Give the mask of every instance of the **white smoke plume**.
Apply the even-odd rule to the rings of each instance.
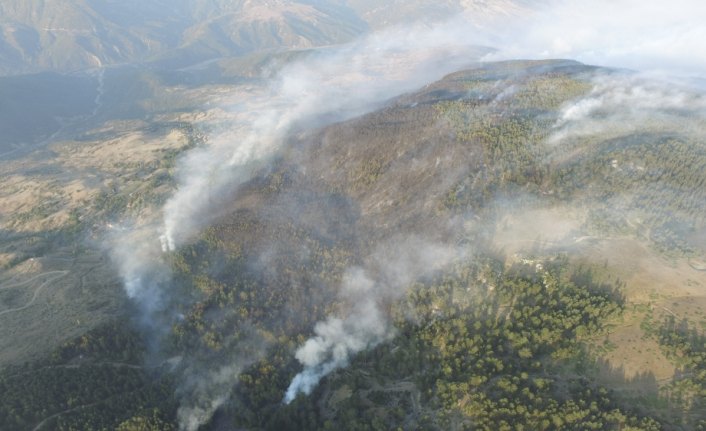
[[[163,224],[134,240],[126,235],[113,252],[123,277],[127,294],[143,307],[147,321],[164,306],[168,273],[155,246],[158,236],[164,251],[177,249],[217,216],[215,209],[257,169],[267,163],[282,148],[288,134],[301,127],[317,126],[359,115],[376,108],[390,98],[416,89],[473,63],[478,59],[493,60],[525,58],[571,58],[592,64],[699,75],[706,69],[706,51],[701,48],[706,36],[706,5],[697,1],[620,0],[521,2],[523,6],[485,20],[476,20],[478,2],[465,1],[469,13],[435,25],[407,25],[371,34],[351,44],[314,51],[281,70],[267,87],[239,94],[229,109],[236,118],[231,125],[211,134],[208,146],[188,152],[178,163],[178,189],[163,207]],[[395,298],[411,283],[458,255],[457,250],[447,254],[442,246],[427,246],[418,249],[437,251],[392,259],[388,258],[411,248],[398,245],[390,255],[378,255],[362,268],[349,270],[341,290],[349,308],[343,316],[333,316],[314,327],[314,336],[298,350],[296,357],[305,368],[290,385],[284,401],[291,401],[299,393],[309,393],[323,376],[347,364],[354,354],[388,339],[393,333],[379,302]],[[181,428],[187,430],[197,429],[227,397],[228,392],[220,389],[235,382],[235,371],[212,381],[205,379],[199,391],[204,401],[180,408]],[[577,123],[576,118],[594,115],[603,103],[588,100],[565,111],[567,123],[559,127]],[[599,84],[593,97],[624,97],[609,88],[602,92]],[[476,46],[493,47],[493,53]],[[234,363],[230,369],[242,368]]]
[[[523,58],[572,58],[592,64],[703,75],[706,65],[706,51],[700,48],[706,35],[706,3],[690,0],[675,0],[669,3],[653,0],[631,0],[586,2],[572,1],[519,2],[500,6],[506,13],[494,13],[479,19],[478,2],[462,2],[468,12],[438,25],[414,25],[402,26],[369,35],[354,43],[317,52],[287,67],[278,74],[266,91],[255,91],[237,102],[238,120],[222,133],[213,135],[208,147],[192,151],[181,160],[178,171],[179,188],[164,207],[164,224],[160,238],[164,250],[173,250],[210,221],[213,196],[220,196],[247,179],[255,166],[273,156],[290,130],[326,115],[326,121],[341,120],[370,110],[388,98],[419,87],[473,62],[482,52],[475,47],[482,45],[492,47],[495,51],[482,57],[487,60]]]
[[[233,104],[227,107],[235,119],[225,127],[211,133],[207,146],[194,149],[183,156],[177,166],[178,189],[163,207],[163,224],[156,232],[151,226],[145,228],[152,236],[135,242],[124,237],[113,253],[121,270],[129,296],[144,310],[142,318],[165,333],[171,322],[157,318],[171,298],[167,283],[154,279],[160,273],[168,281],[168,270],[161,264],[160,241],[162,252],[176,250],[216,217],[220,206],[225,206],[238,186],[248,180],[256,169],[265,166],[283,145],[288,134],[300,128],[317,126],[363,114],[379,106],[390,98],[415,89],[475,62],[486,50],[477,48],[471,38],[463,37],[467,29],[457,21],[453,27],[406,26],[377,33],[350,44],[309,53],[283,69],[263,88],[238,89]],[[179,425],[181,430],[193,430],[207,422],[213,413],[228,397],[237,380],[237,373],[193,372],[203,379],[197,386],[184,381],[180,393]],[[347,357],[390,336],[387,325],[374,302],[360,303],[350,300],[356,320],[342,319],[341,324],[347,339],[331,341],[329,368],[342,367]],[[252,360],[233,356],[227,370],[240,370]],[[327,337],[334,334],[322,324],[320,332]],[[317,373],[321,378],[327,371]]]
[[[194,378],[185,383],[181,389],[191,401],[187,403],[182,403],[177,412],[177,417],[181,431],[196,431],[212,417],[215,411],[225,403],[229,396],[233,382],[246,364],[239,364],[220,367],[204,376],[200,373]]]
[[[162,334],[169,329],[158,317],[158,314],[164,311],[166,293],[163,288],[169,282],[170,274],[169,268],[160,257],[159,247],[154,240],[154,229],[151,225],[143,228],[135,228],[119,227],[110,232],[107,242],[111,258],[116,264],[124,285],[127,296],[136,304],[140,311],[139,321],[150,333],[152,343]]]
[[[291,402],[300,392],[309,394],[322,378],[336,369],[346,367],[351,356],[376,345],[394,335],[377,303],[376,284],[362,268],[354,268],[345,274],[343,282],[342,293],[354,301],[353,309],[346,318],[330,317],[325,321],[317,323],[314,329],[315,335],[298,349],[295,356],[305,369],[294,378],[287,391],[284,399],[285,403]]]
[[[485,60],[528,58],[570,58],[601,65],[686,74],[701,74],[706,67],[706,57],[699,47],[706,33],[704,6],[692,1],[678,1],[667,8],[662,2],[625,0],[616,2],[603,1],[588,3],[576,1],[544,3],[533,13],[505,16],[500,20],[489,20],[485,26],[466,26],[464,37],[497,49],[485,56]],[[300,393],[309,394],[322,378],[334,370],[346,366],[353,354],[377,345],[393,334],[377,303],[398,295],[411,277],[422,275],[410,267],[410,272],[397,272],[398,280],[388,277],[382,282],[365,270],[357,269],[347,274],[343,282],[342,292],[363,292],[345,317],[330,317],[314,326],[315,335],[296,351],[296,357],[305,369],[295,376],[285,394],[284,403],[290,403]],[[686,93],[652,86],[645,81],[642,86],[612,79],[596,83],[593,95],[564,111],[564,121],[569,122],[576,116],[593,115],[608,98],[613,110],[623,104],[628,110],[632,103],[646,107],[677,108],[686,104],[701,104],[702,100],[690,100]],[[449,27],[453,28],[459,20],[451,20]],[[434,266],[422,265],[417,267],[430,269]]]
[[[496,25],[490,26],[484,34],[485,44],[498,49],[485,58],[489,60],[527,58],[532,59],[557,58],[574,59],[588,64],[632,69],[644,71],[649,70],[689,76],[703,76],[706,69],[706,52],[701,45],[706,35],[706,3],[695,0],[677,0],[666,2],[659,0],[598,0],[589,2],[578,0],[557,0],[531,3],[532,13],[525,13],[500,27]]]
[[[287,134],[298,127],[321,125],[323,115],[328,122],[341,120],[365,113],[391,97],[413,90],[476,61],[484,51],[476,47],[473,39],[464,37],[465,28],[456,22],[452,27],[430,27],[417,26],[393,29],[371,35],[355,43],[314,53],[282,70],[265,93],[241,102],[238,111],[243,113],[240,120],[225,132],[213,137],[210,147],[191,152],[181,162],[179,168],[179,189],[164,206],[164,230],[161,239],[164,250],[172,250],[196,232],[198,228],[208,222],[211,197],[232,189],[248,178],[254,166],[266,161],[280,148]]]
[[[389,319],[380,307],[382,302],[393,300],[402,296],[411,283],[420,278],[431,274],[463,256],[464,250],[439,244],[427,242],[417,237],[406,238],[406,239],[391,241],[382,246],[371,256],[368,270],[358,267],[349,269],[343,277],[340,293],[341,299],[352,307],[345,317],[330,316],[324,321],[316,324],[314,330],[315,335],[305,342],[297,351],[295,355],[298,361],[304,366],[304,370],[295,376],[287,390],[283,402],[290,403],[299,393],[309,394],[323,377],[335,370],[347,366],[352,356],[391,338],[394,334],[394,329],[390,324]]]
[[[179,189],[164,207],[164,230],[161,238],[164,250],[173,249],[209,221],[209,199],[247,179],[253,164],[269,159],[281,145],[285,135],[295,127],[325,114],[328,121],[340,120],[367,111],[388,98],[417,88],[471,63],[481,52],[473,47],[491,46],[495,51],[485,56],[485,60],[528,58],[571,58],[591,64],[702,75],[706,69],[706,52],[701,47],[706,35],[706,3],[690,0],[677,0],[668,3],[654,0],[631,0],[586,2],[572,0],[568,1],[519,2],[498,7],[506,13],[480,14],[478,2],[464,2],[467,13],[433,26],[411,25],[398,27],[373,34],[351,44],[319,52],[284,69],[275,79],[267,92],[239,102],[239,110],[248,114],[220,136],[215,136],[210,147],[193,152],[183,159],[179,171]]]
[[[163,250],[173,250],[211,221],[214,196],[221,196],[249,178],[253,169],[274,155],[289,132],[299,126],[315,124],[325,115],[326,121],[341,120],[369,111],[391,97],[417,88],[473,62],[481,54],[478,45],[492,46],[496,51],[484,56],[486,60],[518,58],[573,58],[590,63],[644,69],[658,69],[689,73],[702,73],[706,68],[706,53],[699,49],[705,32],[706,6],[694,1],[676,0],[667,6],[663,2],[627,0],[612,2],[601,0],[590,4],[583,2],[528,2],[515,8],[503,7],[513,13],[488,15],[485,22],[478,22],[478,5],[472,2],[466,4],[467,14],[432,26],[412,25],[399,27],[372,34],[354,43],[317,52],[287,67],[278,74],[266,91],[253,93],[237,103],[238,119],[226,131],[212,136],[210,146],[190,152],[182,159],[178,170],[179,188],[164,207],[164,224],[161,239]]]
[[[601,73],[595,76],[592,81],[593,87],[590,93],[579,100],[564,106],[555,127],[556,131],[548,139],[549,144],[555,144],[570,138],[600,134],[611,133],[617,136],[629,132],[654,130],[659,132],[676,131],[682,134],[702,136],[703,128],[694,129],[693,116],[697,115],[706,119],[706,92],[693,86],[691,82],[675,78],[668,79],[650,74]],[[693,119],[685,122],[685,117]]]

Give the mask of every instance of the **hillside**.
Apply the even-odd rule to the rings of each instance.
[[[242,55],[258,50],[290,48],[306,48],[344,42],[362,33],[368,27],[345,7],[329,2],[302,2],[275,0],[266,3],[255,1],[221,2],[210,0],[165,2],[158,0],[118,2],[99,0],[83,0],[71,2],[51,0],[33,1],[9,0],[0,5],[0,75],[12,75],[45,71],[67,72],[125,64],[138,64],[155,61],[175,67],[184,67],[215,58]]]
[[[704,426],[704,335],[706,228],[706,149],[700,115],[705,95],[687,86],[675,89],[627,72],[595,68],[569,60],[484,63],[387,102],[382,109],[336,124],[296,129],[269,163],[253,166],[251,177],[238,188],[207,196],[215,221],[179,249],[162,256],[171,276],[151,281],[169,289],[151,320],[123,303],[111,265],[100,265],[98,249],[81,240],[139,219],[148,226],[175,185],[175,154],[214,144],[187,122],[140,123],[136,119],[86,134],[81,142],[53,146],[50,154],[15,161],[45,172],[42,178],[62,190],[62,198],[49,206],[26,199],[47,189],[40,181],[29,192],[19,174],[1,199],[19,206],[15,218],[3,215],[4,233],[21,232],[3,250],[6,268],[0,319],[19,329],[3,350],[22,340],[21,323],[52,307],[40,290],[62,277],[95,278],[92,304],[69,283],[56,285],[74,304],[48,316],[64,324],[93,306],[95,322],[31,364],[6,366],[0,376],[0,424],[11,429],[210,429],[615,429],[697,429]],[[83,186],[61,171],[61,166],[81,170]],[[72,260],[77,271],[67,270],[43,255]],[[130,149],[130,158],[115,157],[116,148]],[[137,313],[136,326],[125,325],[131,313]],[[21,278],[35,271],[37,280]]]

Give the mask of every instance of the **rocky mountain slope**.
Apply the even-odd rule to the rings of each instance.
[[[441,20],[464,11],[477,22],[500,15],[520,15],[530,12],[533,3],[513,0],[482,1],[452,0],[433,2],[422,0],[399,2],[389,0],[384,2],[316,0],[249,0],[227,1],[214,0],[140,1],[80,0],[68,2],[57,0],[6,0],[0,6],[0,75],[12,75],[45,71],[66,72],[116,65],[152,62],[169,67],[185,67],[216,58],[238,56],[257,51],[282,49],[319,47],[349,41],[373,28],[377,29],[396,24],[419,20],[429,22]]]
[[[46,0],[29,2],[11,0],[0,5],[0,74],[15,74],[49,70],[66,72],[112,65],[160,60],[184,66],[217,57],[241,55],[256,50],[284,48],[303,48],[344,42],[365,31],[367,25],[344,7],[326,2],[298,2],[278,0],[225,2],[210,1],[188,1],[162,2],[158,0],[118,2],[102,0],[84,0],[73,2]]]

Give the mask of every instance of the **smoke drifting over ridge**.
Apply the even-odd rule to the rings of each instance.
[[[172,250],[189,237],[200,225],[208,223],[208,197],[246,180],[251,164],[264,161],[275,153],[288,133],[298,127],[313,126],[326,114],[326,121],[339,121],[369,111],[391,97],[417,88],[478,59],[483,51],[480,46],[492,47],[493,51],[483,56],[484,60],[527,58],[571,58],[591,64],[701,75],[706,68],[706,52],[699,48],[706,35],[706,6],[696,1],[678,0],[666,6],[660,1],[623,0],[618,2],[602,1],[588,5],[579,1],[538,3],[535,9],[521,7],[522,16],[500,15],[478,24],[472,16],[462,15],[430,27],[419,25],[401,26],[370,35],[355,43],[314,53],[282,70],[274,79],[267,91],[249,100],[239,101],[239,111],[248,112],[242,122],[213,137],[210,147],[193,151],[181,160],[179,172],[179,189],[164,207],[163,249]],[[476,5],[470,5],[468,14],[475,13]]]
[[[181,159],[178,165],[179,187],[164,207],[164,223],[160,233],[152,231],[155,239],[159,237],[163,251],[172,251],[186,242],[218,215],[218,208],[213,205],[220,195],[230,196],[239,185],[248,180],[255,169],[265,165],[281,148],[288,133],[308,127],[314,127],[360,115],[379,106],[389,98],[420,87],[458,69],[471,65],[487,50],[475,46],[472,40],[462,37],[463,27],[457,25],[453,28],[413,26],[396,28],[372,35],[353,44],[311,53],[281,70],[264,89],[253,91],[254,96],[237,102],[237,119],[227,127],[211,134],[208,147],[194,149]],[[227,399],[231,388],[237,380],[238,372],[201,371],[197,397],[184,396],[179,411],[180,428],[193,431],[210,419],[211,414]],[[356,340],[342,351],[340,340],[325,341],[338,353],[325,366],[326,370],[306,371],[312,384],[330,371],[342,366],[350,355],[385,339],[389,331],[372,297],[365,305],[355,305],[352,315],[359,319],[365,316],[370,326],[360,327],[361,319],[341,329],[358,331]],[[159,255],[139,260],[139,265],[132,265],[120,255],[115,257],[121,267],[129,295],[145,308],[147,320],[163,307],[162,302],[169,294],[164,283],[153,284],[150,275],[156,267],[161,268]],[[234,358],[232,364],[222,369],[241,370],[252,359]],[[320,354],[327,358],[330,353],[329,347],[323,347]],[[159,320],[153,320],[152,326],[160,326]],[[350,341],[351,334],[340,333]],[[200,372],[185,370],[188,375]],[[328,326],[322,322],[322,332]]]
[[[639,130],[646,131],[650,130],[661,131],[669,130],[678,131],[683,134],[700,136],[704,130],[692,130],[691,126],[680,120],[687,116],[699,115],[703,117],[706,113],[706,97],[703,92],[680,81],[654,77],[648,74],[615,74],[595,76],[592,81],[593,88],[587,96],[563,108],[560,119],[555,126],[556,131],[547,141],[554,145],[563,139],[591,135],[608,132],[618,135]]]
[[[220,193],[247,179],[254,164],[263,162],[274,155],[289,132],[300,128],[321,125],[325,122],[340,121],[369,111],[391,97],[417,88],[476,61],[484,51],[463,36],[462,28],[457,25],[451,28],[414,26],[407,28],[398,28],[372,35],[356,43],[314,53],[284,68],[273,80],[265,94],[239,103],[239,110],[247,113],[242,122],[214,137],[209,147],[191,152],[180,162],[179,189],[164,207],[164,232],[161,238],[164,250],[172,250],[188,238],[202,225],[208,223],[208,195]]]
[[[381,106],[387,99],[413,90],[483,58],[487,60],[566,57],[604,65],[700,75],[706,66],[706,60],[698,48],[704,38],[704,7],[697,2],[677,1],[667,9],[662,2],[602,2],[586,5],[576,1],[543,5],[526,16],[502,17],[477,26],[462,15],[434,26],[404,26],[373,34],[351,44],[310,53],[281,70],[265,88],[254,91],[251,97],[236,102],[238,114],[232,125],[212,133],[209,145],[187,153],[178,164],[178,189],[163,208],[163,226],[148,226],[139,236],[147,245],[134,249],[135,235],[118,240],[113,254],[123,275],[126,291],[144,310],[147,321],[164,307],[169,275],[156,246],[159,237],[163,251],[173,251],[187,242],[218,215],[213,196],[229,195],[259,167],[266,165],[281,150],[289,133],[350,118]],[[439,244],[431,244],[415,239],[400,241],[394,249],[412,249],[414,253],[391,261],[376,254],[362,267],[349,268],[342,281],[341,298],[350,308],[342,316],[330,316],[313,328],[314,335],[297,350],[296,357],[304,368],[293,380],[283,400],[289,403],[300,393],[309,393],[321,378],[336,369],[346,366],[353,355],[388,339],[395,333],[379,306],[382,301],[397,299],[411,282],[443,267],[464,252]],[[228,399],[230,388],[236,383],[238,374],[252,359],[232,358],[233,364],[204,375],[197,383],[185,382],[182,391],[198,392],[198,403],[185,396],[178,416],[183,430],[196,430]],[[595,100],[611,99],[626,106],[670,100],[677,106],[686,100],[671,90],[654,100],[655,89],[647,85],[637,92],[632,81],[622,87],[613,80],[602,86],[599,80],[592,95],[565,111],[564,131],[579,132],[582,124],[603,105]],[[152,321],[152,327],[169,322]],[[493,47],[492,53],[477,46]],[[630,95],[621,100],[621,92]]]
[[[692,0],[677,0],[672,2],[631,0],[582,2],[578,0],[539,2],[530,15],[514,18],[503,27],[489,28],[483,36],[483,43],[498,49],[487,56],[485,60],[563,58],[577,60],[587,64],[689,76],[703,76],[706,69],[706,54],[700,43],[706,36],[706,26],[702,25],[706,17],[706,4]]]

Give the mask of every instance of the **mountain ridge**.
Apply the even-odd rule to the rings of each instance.
[[[0,75],[13,75],[48,71],[67,72],[125,64],[156,63],[169,64],[173,67],[185,67],[210,59],[238,56],[257,51],[298,48],[311,48],[348,42],[369,31],[411,21],[434,22],[465,12],[474,23],[496,16],[528,13],[534,3],[517,0],[499,0],[492,2],[469,0],[447,0],[441,4],[424,0],[400,3],[390,0],[379,2],[319,0],[275,0],[259,1],[181,0],[170,2],[155,0],[116,2],[108,0],[78,0],[74,2],[47,0],[28,2],[21,0],[6,0],[0,7]],[[391,21],[380,17],[394,17]]]

